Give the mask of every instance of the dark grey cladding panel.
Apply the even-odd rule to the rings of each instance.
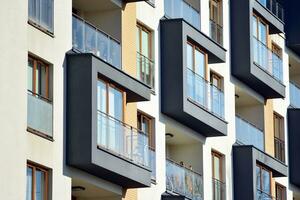
[[[300,32],[299,19],[300,15],[299,11],[300,5],[300,1],[298,0],[291,0],[287,1],[284,1],[285,17],[285,25],[286,39],[286,43],[289,48],[299,55],[300,55],[300,36],[299,38]]]
[[[231,40],[231,71],[234,76],[267,99],[274,98],[285,98],[285,86],[275,79],[270,74],[254,64],[253,60],[254,58],[253,52],[252,33],[252,4],[250,3],[249,4],[239,0],[232,0],[230,5],[231,13],[230,17],[231,23],[231,38],[235,38]],[[257,0],[249,0],[248,2],[253,2]]]
[[[163,113],[207,137],[218,136],[223,136],[227,135],[227,123],[223,120],[217,117],[200,106],[195,104],[188,100],[186,88],[187,88],[187,84],[186,77],[187,73],[186,62],[186,47],[187,37],[189,37],[202,46],[207,46],[200,41],[206,41],[205,37],[200,36],[199,32],[192,28],[181,19],[177,19],[173,20],[161,20],[161,81],[161,89],[162,93],[161,100],[161,108]],[[215,46],[212,44],[207,44],[208,49],[210,49],[210,45]]]
[[[284,22],[282,21],[269,10],[259,3],[258,0],[250,0],[250,2],[252,2],[253,9],[262,17],[267,21],[268,21],[269,25],[269,30],[271,34],[282,33],[284,33]]]
[[[97,148],[97,82],[99,73],[105,74],[106,77],[110,77],[110,71],[107,67],[113,68],[112,67],[98,62],[94,57],[88,54],[76,55],[67,55],[67,82],[66,117],[67,125],[66,129],[67,133],[67,141],[66,143],[67,153],[66,157],[68,165],[78,168],[100,178],[104,179],[127,188],[131,188],[146,187],[150,186],[151,180],[151,174],[150,170],[137,165],[116,155]],[[118,72],[115,78],[125,76]]]
[[[151,88],[145,84],[129,75],[123,71],[112,66],[90,53],[71,53],[67,55],[68,61],[71,66],[76,65],[80,65],[83,69],[89,68],[93,68],[99,76],[107,79],[111,82],[115,84],[122,89],[126,91],[127,102],[131,102],[146,101],[150,100]],[[90,65],[83,65],[83,63],[87,63],[88,61]]]
[[[234,184],[234,199],[239,200],[241,199],[246,200],[251,200],[255,199],[256,193],[256,164],[258,163],[266,167],[272,171],[274,177],[287,177],[287,166],[274,158],[252,146],[244,145],[239,146],[233,146],[233,162]]]
[[[161,200],[189,200],[183,196],[178,195],[164,194],[161,196]]]
[[[289,174],[290,174],[289,178],[291,183],[299,188],[300,188],[300,175],[299,171],[300,167],[300,158],[299,154],[300,146],[300,109],[293,108],[289,108],[291,109],[288,109],[288,136],[289,156]]]

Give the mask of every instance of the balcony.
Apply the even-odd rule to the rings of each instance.
[[[212,180],[213,190],[213,199],[218,200],[226,200],[226,184],[219,180],[213,178]]]
[[[223,46],[223,27],[215,22],[216,21],[210,20],[210,37],[216,42],[222,46]]]
[[[53,109],[52,102],[48,99],[41,96],[30,91],[28,91],[27,98],[27,126],[29,131],[33,132],[45,137],[53,139]]]
[[[226,50],[224,49],[210,38],[181,19],[168,19],[166,20],[161,20],[161,68],[162,108],[162,112],[166,115],[189,127],[207,137],[218,136],[223,136],[227,134],[227,123],[224,119],[224,96],[223,92],[212,86],[201,78],[192,73],[187,67],[187,43],[189,40],[193,40],[195,44],[199,45],[208,56],[208,64],[219,63],[225,62],[226,54]]]
[[[241,146],[233,146],[233,163],[234,193],[235,199],[251,200],[255,199],[259,199],[258,197],[263,197],[263,193],[259,196],[257,194],[257,189],[256,185],[257,181],[256,169],[257,163],[268,169],[272,172],[272,176],[276,178],[277,177],[287,177],[288,171],[288,166],[273,157],[258,149],[252,146],[248,145],[243,145]]]
[[[72,22],[72,39],[73,49],[82,53],[91,53],[100,58],[106,62],[117,68],[121,69],[121,47],[120,42],[114,39],[110,36],[97,28],[83,19],[73,13]]]
[[[197,29],[200,30],[200,12],[198,11],[190,5],[183,0],[171,0],[173,1],[168,0],[164,0],[165,14],[165,15],[167,18],[178,19],[182,18],[183,19],[191,25]]]
[[[291,184],[300,188],[300,175],[299,171],[300,167],[300,159],[299,155],[300,143],[299,144],[300,138],[300,133],[299,135],[300,129],[299,123],[300,115],[300,109],[298,108],[289,108],[288,111],[287,115],[288,125],[288,145],[289,151],[288,149],[289,161],[289,172],[290,176],[289,176]]]
[[[266,8],[274,15],[283,22],[284,20],[284,10],[282,4],[277,0],[257,0],[258,2]]]
[[[261,150],[264,151],[264,135],[263,131],[258,128],[254,125],[247,121],[243,119],[238,116],[236,116],[236,139],[238,144],[245,145],[252,145]]]
[[[170,160],[166,160],[166,183],[167,191],[172,194],[183,196],[187,199],[196,200],[203,200],[203,180],[202,175],[199,174],[185,167]]]
[[[191,70],[187,68],[187,80],[188,96],[189,100],[202,107],[208,111],[221,118],[224,119],[224,96],[223,91],[222,91],[208,82],[202,77]]]
[[[147,137],[139,131],[109,116],[97,111],[97,86],[99,78],[111,83],[126,93],[124,101],[126,103],[142,101],[148,101],[150,98],[151,88],[117,68],[112,66],[98,57],[91,53],[68,53],[66,57],[67,61],[67,82],[66,86],[67,106],[66,126],[67,134],[67,164],[81,170],[100,178],[112,182],[125,188],[131,188],[148,187],[151,183],[151,173],[148,148],[144,146],[146,143]]]
[[[153,61],[145,56],[137,52],[137,75],[138,79],[149,86],[153,89],[154,89],[155,85],[155,66]]]
[[[294,108],[300,108],[300,87],[299,87],[294,83],[290,82],[290,105]]]
[[[281,58],[270,50],[265,44],[253,37],[253,47],[254,63],[269,74],[269,75],[273,77],[278,81],[282,83],[283,81],[283,63]]]
[[[271,195],[265,192],[258,189],[256,191],[256,200],[279,200],[275,197],[274,197]]]

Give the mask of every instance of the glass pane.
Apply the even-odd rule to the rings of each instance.
[[[220,158],[216,156],[213,156],[214,161],[213,159],[214,165],[214,178],[218,180],[221,180],[220,169]]]
[[[193,69],[193,47],[189,44],[187,44],[187,65],[188,69],[194,70]]]
[[[259,30],[259,38],[258,38],[262,43],[266,45],[267,43],[267,29],[266,25],[260,22],[259,23],[259,28],[258,26]]]
[[[86,51],[92,53],[93,53],[97,55],[96,40],[96,29],[94,27],[87,25],[86,25],[85,29],[86,33],[85,31],[85,37]]]
[[[100,81],[98,81],[97,88],[97,108],[98,110],[103,112],[106,113],[106,106],[107,104],[106,99],[107,95],[106,90],[106,84],[104,82]]]
[[[262,189],[265,193],[270,194],[271,194],[270,188],[271,186],[270,181],[271,175],[270,177],[270,172],[263,169],[262,171],[263,181]]]
[[[136,27],[136,42],[137,46],[135,47],[137,47],[137,51],[140,52],[140,28],[138,27]]]
[[[260,167],[258,166],[256,166],[256,183],[257,189],[259,189],[260,191],[261,187],[261,174]]]
[[[40,22],[42,26],[52,31],[52,9],[53,11],[52,6],[52,0],[40,0],[41,4],[40,11],[41,9],[41,16],[40,21],[42,22]]]
[[[254,15],[252,19],[253,33],[253,37],[254,35],[257,39],[257,19]]]
[[[26,200],[32,200],[32,184],[33,182],[32,177],[33,173],[32,175],[33,171],[32,168],[28,167],[27,168],[27,178],[26,193]]]
[[[35,93],[40,94],[40,70],[38,66],[35,72],[34,71],[35,75],[35,83],[34,87],[35,89]]]
[[[37,169],[35,175],[36,186],[35,190],[36,188],[35,195],[35,200],[44,200],[45,190],[44,192],[45,186],[45,172],[41,171]]]
[[[30,20],[34,20],[35,16],[35,12],[36,8],[35,0],[29,0],[28,3],[28,15]]]
[[[72,25],[73,33],[72,31],[73,46],[74,48],[79,50],[83,52],[85,50],[84,47],[84,23],[80,20],[75,17],[73,17]]]
[[[121,92],[115,89],[110,87],[109,90],[109,115],[110,115],[119,120],[122,121],[123,115],[123,97]]]
[[[27,89],[31,91],[33,91],[33,62],[32,60],[28,60],[27,76]]]
[[[100,32],[98,32],[97,37],[97,50],[96,55],[103,59],[103,60],[107,61],[109,60],[108,57],[109,41],[108,37],[107,36]]]
[[[149,34],[146,32],[142,30],[142,39],[141,37],[142,41],[142,47],[141,51],[142,51],[141,53],[145,56],[149,58],[150,57],[149,46]]]
[[[198,50],[195,50],[195,73],[196,73],[202,77],[204,78],[205,76],[205,55]]]
[[[47,84],[48,86],[47,82],[48,78],[47,77],[47,70],[45,66],[40,64],[38,64],[38,67],[40,70],[39,69],[40,75],[39,74],[40,79],[40,87],[39,85],[40,91],[40,95],[44,97],[48,97],[47,90]]]
[[[149,120],[143,117],[142,125],[141,130],[144,132],[149,134],[150,130],[150,128],[149,124],[150,124]]]

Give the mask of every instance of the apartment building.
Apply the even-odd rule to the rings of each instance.
[[[85,0],[44,0],[12,1],[4,0],[0,9],[2,16],[0,20],[1,28],[0,103],[1,147],[0,160],[0,199],[13,200],[180,200],[300,200],[300,158],[297,153],[300,148],[299,124],[300,114],[300,31],[298,19],[300,3],[296,0]]]

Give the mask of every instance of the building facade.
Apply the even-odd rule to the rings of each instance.
[[[300,29],[298,20],[300,3],[296,0],[97,0],[45,0],[11,1],[5,0],[0,9],[2,16],[0,20],[1,28],[0,103],[1,147],[0,199],[11,200],[170,200],[300,200],[300,158],[297,153],[300,148],[299,126],[300,112]]]

